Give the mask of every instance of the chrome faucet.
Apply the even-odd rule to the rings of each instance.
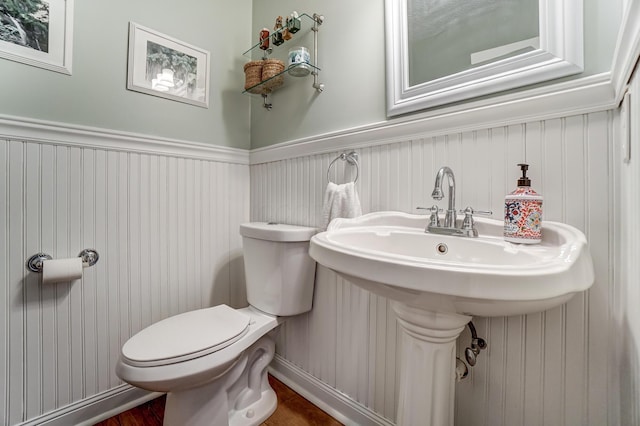
[[[455,179],[453,171],[447,166],[443,166],[439,170],[436,177],[434,189],[431,195],[434,200],[442,200],[444,196],[442,189],[442,182],[445,175],[448,177],[448,208],[445,215],[444,227],[447,228],[455,227],[456,223],[455,196]]]
[[[437,205],[427,209],[418,206],[418,209],[429,210],[431,214],[428,226],[426,227],[425,232],[448,235],[471,237],[477,237],[478,233],[473,218],[474,213],[487,215],[491,215],[492,211],[478,211],[468,207],[460,212],[466,215],[458,228],[456,222],[457,214],[455,206],[455,179],[453,171],[448,166],[442,166],[437,173],[433,192],[431,195],[434,200],[441,200],[445,197],[442,189],[443,179],[448,178],[448,206],[443,225],[441,225],[438,214],[440,210]]]

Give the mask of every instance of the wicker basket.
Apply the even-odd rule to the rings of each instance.
[[[284,71],[285,67],[284,62],[280,60],[276,59],[268,59],[264,60],[264,64],[262,70],[262,81],[266,81],[263,85],[266,89],[270,91],[279,87],[283,85],[284,79],[284,75],[280,74]],[[272,78],[277,75],[278,77]]]
[[[259,84],[262,80],[263,70],[263,66],[265,61],[261,60],[251,61],[244,65],[245,81],[244,87],[248,92],[256,94],[260,94],[263,90],[262,86],[252,87]]]

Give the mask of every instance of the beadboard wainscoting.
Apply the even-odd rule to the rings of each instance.
[[[0,424],[77,424],[121,407],[133,399],[114,397],[129,389],[115,376],[114,369],[122,344],[136,332],[154,322],[188,310],[219,304],[243,305],[245,295],[239,224],[249,219],[249,176],[248,153],[231,152],[229,161],[208,159],[212,156],[225,157],[225,149],[173,145],[174,154],[156,154],[126,149],[127,139],[116,141],[113,149],[105,148],[105,136],[83,131],[84,147],[76,139],[65,145],[64,135],[52,127],[49,138],[45,127],[38,128],[39,139],[0,138],[0,350]],[[76,257],[82,248],[94,248],[100,253],[99,263],[85,270],[81,280],[42,286],[39,275],[29,272],[24,265],[29,256],[42,251],[56,258]],[[53,138],[58,142],[41,142]]]
[[[615,280],[619,290],[613,294],[616,298],[613,313],[616,335],[619,367],[621,425],[640,425],[640,366],[638,362],[640,355],[640,229],[638,224],[640,208],[640,74],[636,72],[621,110],[621,143],[617,144],[614,156],[619,171],[615,185],[617,199],[615,205],[617,227],[615,233],[619,255],[614,256]]]
[[[489,349],[482,352],[468,379],[456,385],[456,426],[501,426],[535,425],[596,426],[620,424],[619,368],[616,351],[619,324],[612,320],[612,307],[619,292],[613,281],[613,150],[617,109],[435,136],[390,140],[386,131],[382,146],[373,130],[371,146],[358,145],[360,172],[357,184],[364,213],[383,210],[416,212],[415,207],[435,204],[430,196],[438,167],[448,164],[456,174],[458,207],[472,206],[481,210],[492,210],[494,218],[502,218],[504,195],[515,188],[519,162],[529,162],[533,187],[544,195],[544,219],[569,223],[586,233],[594,261],[596,281],[589,292],[577,295],[567,304],[550,311],[524,316],[473,319],[480,336],[488,339]],[[369,410],[391,421],[395,420],[398,385],[398,333],[395,316],[387,300],[360,289],[325,268],[318,266],[313,312],[287,320],[278,338],[276,371],[282,363],[318,380],[340,395],[346,395],[356,408]],[[341,151],[316,154],[310,150],[310,155],[251,165],[251,219],[319,226],[328,165]],[[341,183],[354,177],[354,169],[345,162],[338,162],[332,169],[333,179]],[[467,329],[457,342],[460,357],[471,340]],[[370,415],[371,423],[385,424]],[[298,389],[312,395],[315,389]]]

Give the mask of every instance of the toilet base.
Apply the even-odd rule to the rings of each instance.
[[[263,391],[260,399],[246,408],[240,411],[236,411],[229,416],[229,426],[252,426],[261,424],[275,412],[277,407],[277,397],[275,392],[270,387],[270,389]]]
[[[270,335],[264,335],[243,353],[227,373],[213,381],[202,386],[168,393],[165,409],[164,426],[256,426],[268,418],[277,408],[277,397],[268,382],[267,368],[275,354],[275,344]]]

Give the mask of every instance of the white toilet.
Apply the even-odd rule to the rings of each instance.
[[[267,368],[274,355],[275,345],[271,333],[287,317],[311,311],[316,263],[308,255],[309,240],[318,229],[283,224],[249,223],[239,226],[242,237],[249,307],[237,310],[224,305],[184,313],[163,320],[144,329],[124,343],[115,373],[123,380],[135,386],[152,391],[167,392],[164,421],[164,426],[215,425],[259,425],[276,410],[277,398],[267,379]]]

